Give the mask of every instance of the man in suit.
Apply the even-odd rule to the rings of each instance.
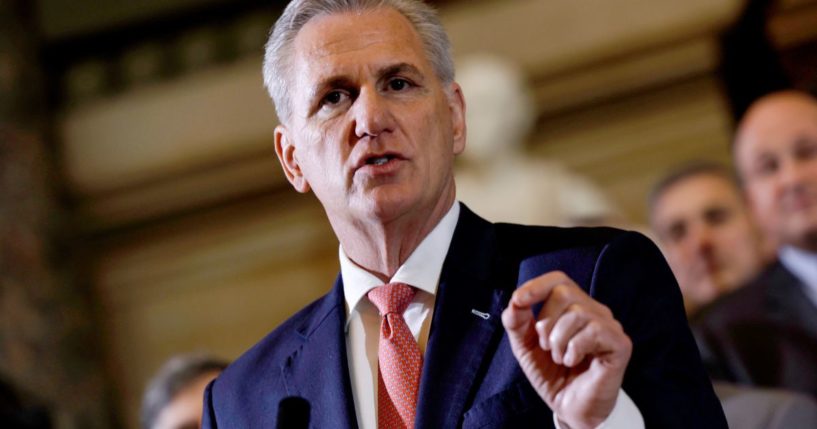
[[[454,76],[448,39],[433,9],[414,0],[297,0],[289,4],[272,32],[265,57],[265,79],[282,123],[275,130],[275,148],[287,178],[298,192],[313,192],[320,201],[339,240],[341,274],[330,292],[289,319],[231,365],[205,392],[204,427],[275,427],[278,402],[291,395],[310,402],[312,427],[571,427],[688,427],[725,427],[723,416],[700,362],[672,275],[656,248],[640,235],[613,230],[566,230],[489,224],[455,201],[453,160],[466,146],[465,103]]]
[[[749,203],[762,229],[776,245],[778,259],[747,286],[717,302],[701,313],[694,323],[704,355],[713,375],[740,383],[793,389],[817,395],[817,247],[817,101],[809,95],[792,91],[771,94],[759,99],[749,110],[739,126],[733,146],[734,159]]]
[[[731,172],[718,163],[696,162],[681,167],[659,180],[650,194],[648,201],[650,223],[677,279],[683,295],[687,313],[694,316],[697,311],[720,296],[745,285],[763,268],[764,260],[759,232],[751,216],[741,189]],[[804,427],[817,427],[817,403],[810,396],[779,389],[765,389],[743,386],[721,381],[714,384],[714,389],[721,402],[730,427],[745,429],[755,428],[761,429]]]
[[[741,190],[732,173],[718,163],[696,162],[681,167],[669,173],[656,183],[648,198],[649,222],[681,288],[687,314],[691,315],[718,297],[744,285],[755,276],[766,263],[759,232],[750,214]]]

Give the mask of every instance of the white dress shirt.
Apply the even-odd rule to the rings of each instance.
[[[817,307],[817,254],[812,253],[790,246],[786,246],[780,250],[778,256],[784,267],[788,270],[806,286],[804,291],[814,304]]]
[[[378,348],[381,319],[376,308],[366,297],[367,291],[384,284],[378,278],[351,261],[341,246],[339,250],[340,265],[343,282],[347,316],[346,333],[348,361],[352,388],[358,424],[361,429],[377,429]],[[459,216],[460,208],[458,203],[454,203],[449,211],[423,240],[389,281],[408,284],[417,289],[416,295],[403,314],[404,319],[418,343],[421,352],[425,353],[442,266],[448,251]],[[614,408],[608,419],[598,427],[607,429],[622,428],[644,428],[643,420],[636,406],[621,389]]]

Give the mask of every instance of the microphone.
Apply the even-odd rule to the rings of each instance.
[[[310,404],[306,399],[296,396],[290,396],[282,399],[279,403],[277,417],[276,429],[308,429],[310,418]]]

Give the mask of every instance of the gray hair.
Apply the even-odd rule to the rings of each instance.
[[[393,8],[406,17],[420,36],[429,59],[439,79],[446,85],[454,81],[454,66],[450,42],[435,10],[430,6],[419,0],[293,0],[288,5],[274,26],[266,46],[263,68],[264,83],[273,101],[280,121],[284,122],[289,119],[291,113],[290,96],[287,79],[291,75],[290,62],[292,44],[299,31],[310,20],[318,16],[369,10],[385,7]]]
[[[148,384],[144,394],[140,418],[143,429],[152,429],[157,422],[157,418],[163,409],[169,405],[177,394],[204,374],[215,372],[220,372],[227,367],[228,362],[205,354],[196,353],[176,356],[167,361]]]

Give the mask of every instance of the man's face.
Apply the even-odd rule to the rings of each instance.
[[[761,226],[775,243],[790,245],[817,252],[817,103],[803,96],[784,94],[763,100],[749,112],[737,135],[735,150],[736,163],[739,169],[750,204]]]
[[[291,93],[292,117],[276,129],[276,150],[289,180],[298,191],[306,192],[311,189],[322,203],[333,226],[354,224],[366,220],[385,222],[407,215],[424,216],[443,205],[447,208],[454,201],[453,158],[463,150],[465,141],[464,104],[459,87],[455,84],[443,87],[425,53],[421,40],[407,19],[391,8],[380,8],[359,13],[346,13],[314,17],[302,28],[293,42]]]
[[[750,279],[757,271],[761,263],[761,253],[758,236],[737,189],[725,178],[713,173],[703,173],[687,177],[669,186],[654,203],[652,223],[670,265],[678,281],[690,311],[709,302],[721,294],[737,287]]]

